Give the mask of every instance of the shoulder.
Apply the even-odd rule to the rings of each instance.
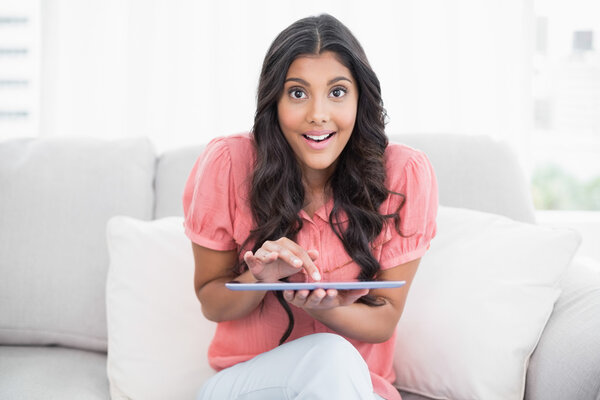
[[[421,151],[413,148],[407,145],[398,143],[389,143],[385,151],[385,158],[386,166],[392,166],[397,167],[406,164],[409,160],[420,156],[425,154]]]
[[[205,154],[214,153],[218,153],[220,154],[225,153],[232,157],[232,156],[245,155],[245,157],[251,157],[254,153],[254,149],[253,140],[248,132],[237,134],[217,137],[211,140],[207,145],[205,149]]]
[[[226,136],[223,136],[212,139],[206,146],[201,157],[205,163],[222,165],[227,163],[233,168],[248,171],[249,166],[253,164],[255,156],[255,151],[253,141],[249,133],[243,133]]]
[[[388,187],[392,188],[402,184],[406,184],[406,180],[423,178],[430,179],[433,175],[433,169],[429,160],[424,152],[406,145],[397,143],[390,143],[386,149],[385,154],[386,175],[388,183]]]

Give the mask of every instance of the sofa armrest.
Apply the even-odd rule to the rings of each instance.
[[[596,262],[579,258],[575,258],[562,280],[561,285],[563,291],[556,304],[553,313],[531,358],[527,374],[525,399],[533,400],[571,399],[586,400],[600,400],[600,267]]]

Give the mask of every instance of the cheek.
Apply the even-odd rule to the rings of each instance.
[[[283,130],[289,129],[293,129],[299,124],[303,121],[303,116],[299,107],[290,107],[280,103],[278,106],[278,120],[280,125]]]
[[[337,124],[340,129],[352,129],[355,123],[356,117],[357,107],[348,107],[343,109],[338,112],[337,117]]]

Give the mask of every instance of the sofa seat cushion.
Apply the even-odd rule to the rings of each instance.
[[[600,398],[600,264],[594,259],[576,258],[561,281],[562,294],[555,306],[554,310],[538,346],[532,357],[527,376],[526,399],[563,399],[596,400]]]
[[[49,400],[75,400],[98,399],[107,400],[109,396],[108,382],[106,372],[106,354],[66,348],[54,347],[0,346],[0,398],[15,400],[34,400],[38,399]]]
[[[400,390],[400,395],[401,393],[402,400],[431,400],[431,398],[419,395],[419,394],[408,392]]]

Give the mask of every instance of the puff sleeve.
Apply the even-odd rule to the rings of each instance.
[[[383,244],[381,253],[380,262],[382,270],[394,267],[421,257],[429,249],[429,245],[436,232],[436,220],[438,204],[438,191],[436,177],[432,166],[424,153],[411,149],[413,153],[401,168],[395,167],[393,158],[389,162],[393,165],[388,170],[388,190],[404,195],[404,203],[399,211],[400,219],[400,234],[391,223],[387,225],[391,232],[391,239]],[[396,211],[402,200],[402,196],[392,195],[395,199],[389,203],[388,214]],[[392,152],[390,158],[395,157]]]
[[[215,250],[223,251],[236,249],[237,245],[233,237],[233,226],[235,211],[235,186],[233,180],[231,155],[226,141],[220,138],[212,141],[206,146],[205,150],[195,163],[185,185],[183,196],[184,221],[185,233],[193,242],[201,246]]]

